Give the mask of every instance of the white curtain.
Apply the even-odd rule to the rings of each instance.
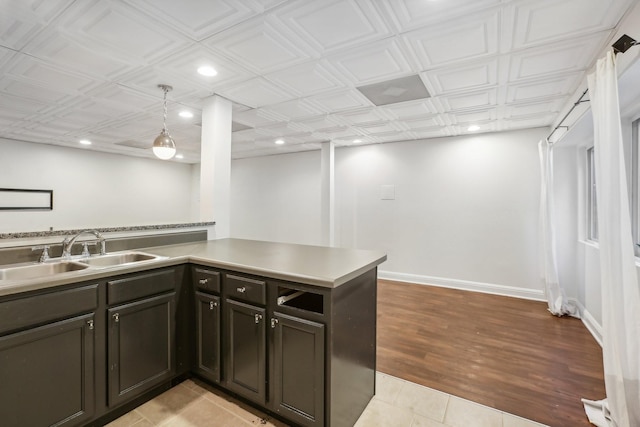
[[[540,224],[539,228],[540,236],[540,257],[541,275],[547,299],[549,312],[557,316],[568,315],[578,317],[578,311],[575,304],[569,302],[563,289],[559,284],[555,242],[555,232],[554,219],[555,221],[553,170],[553,148],[549,142],[541,140],[538,145],[541,177],[540,194]]]
[[[585,403],[586,414],[592,413],[595,425],[622,427],[640,427],[640,291],[637,279],[630,219],[619,107],[617,76],[614,53],[610,51],[605,58],[599,60],[594,73],[588,76],[589,94],[594,122],[594,146],[598,217],[603,321],[603,358],[607,401]],[[600,414],[593,415],[593,406],[600,407]]]

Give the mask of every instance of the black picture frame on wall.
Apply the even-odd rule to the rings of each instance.
[[[53,190],[29,189],[0,188],[0,211],[15,210],[22,211],[26,210],[49,211],[53,209]]]

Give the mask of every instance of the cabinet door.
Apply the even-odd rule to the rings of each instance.
[[[53,323],[0,338],[0,423],[3,427],[42,426],[73,426],[81,424],[93,416],[95,404],[94,397],[94,334],[93,313]]]
[[[208,379],[215,382],[220,382],[220,368],[221,364],[220,355],[220,298],[216,296],[205,294],[200,292],[196,292],[196,349],[197,361],[196,370],[199,374]]]
[[[229,389],[256,402],[264,405],[266,401],[266,353],[265,344],[266,340],[265,317],[265,309],[227,299],[225,303],[226,317],[226,329],[228,339],[226,349],[226,384]]]
[[[273,410],[301,425],[308,426],[324,426],[324,403],[325,389],[324,385],[325,371],[324,367],[325,343],[324,338],[325,332],[324,325],[314,322],[275,312],[270,324],[274,331],[272,357],[272,394]]]
[[[175,371],[175,315],[175,292],[113,307],[108,310],[109,333],[108,338],[108,374],[109,406],[116,405],[138,395],[171,378]]]

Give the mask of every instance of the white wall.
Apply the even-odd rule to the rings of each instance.
[[[336,177],[338,245],[380,249],[388,253],[388,261],[380,267],[382,277],[511,294],[529,297],[541,297],[537,266],[538,248],[537,228],[538,223],[539,175],[537,143],[546,130],[535,130],[457,137],[366,146],[339,150],[337,154]],[[395,200],[381,200],[380,193],[382,185],[395,185]]]
[[[53,229],[67,229],[190,222],[196,220],[192,210],[192,165],[131,157],[93,151],[0,139],[0,188],[49,189],[54,190],[54,209],[50,211],[0,211],[0,232],[39,231]]]
[[[233,160],[231,171],[231,237],[242,238],[317,245],[321,245],[320,168],[320,151],[297,153]]]
[[[404,142],[336,149],[336,246],[383,250],[388,253],[388,261],[380,266],[381,276],[536,298],[542,298],[538,276],[537,258],[538,244],[537,236],[539,185],[537,142],[546,133],[544,129]],[[315,244],[320,243],[320,152],[308,152],[232,161],[232,236]],[[380,200],[381,185],[395,185],[395,200]]]

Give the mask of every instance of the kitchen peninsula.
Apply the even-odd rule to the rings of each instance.
[[[0,280],[0,355],[6,362],[0,368],[0,417],[10,425],[99,425],[129,410],[193,374],[293,424],[308,426],[352,426],[375,392],[376,287],[377,266],[387,258],[380,252],[234,239],[215,240],[135,249],[141,253],[156,255],[153,259],[104,267],[92,260],[88,268],[26,280]],[[28,401],[51,402],[49,410],[30,411]]]

